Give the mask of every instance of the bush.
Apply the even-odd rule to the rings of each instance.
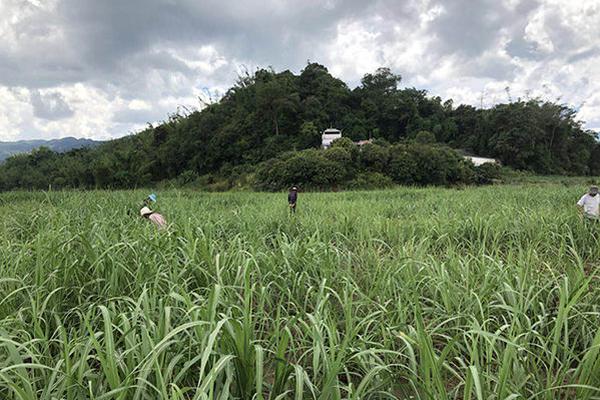
[[[340,148],[351,149],[355,147],[356,146],[351,139],[350,139],[346,137],[341,137],[343,138],[335,139],[331,144],[331,148]]]
[[[388,175],[391,176],[396,183],[407,185],[411,185],[417,183],[415,177],[415,171],[417,167],[417,162],[414,155],[410,150],[408,145],[397,145],[392,148],[390,152],[390,159],[388,167]]]
[[[389,160],[389,148],[375,144],[366,144],[360,148],[359,156],[360,168],[373,172],[379,172],[384,173],[387,168]]]
[[[370,189],[388,187],[395,183],[406,185],[442,185],[471,184],[478,181],[478,176],[472,163],[467,161],[451,148],[441,145],[432,145],[413,142],[408,142],[386,147],[374,144],[369,144],[359,148],[354,145],[350,147],[336,141],[338,145],[326,150],[311,149],[298,152],[289,152],[279,157],[262,163],[256,170],[254,187],[260,190],[275,191],[286,189],[292,185],[301,185],[307,189],[334,189],[338,186],[361,189]]]
[[[339,178],[338,183],[351,179],[351,177],[355,175],[356,171],[356,167],[354,161],[356,157],[354,153],[357,151],[354,144],[352,148],[342,147],[333,147],[329,149],[323,151],[323,154],[326,159],[337,164],[343,168],[343,172]]]
[[[412,185],[443,185],[461,183],[473,183],[475,175],[472,165],[464,160],[458,153],[448,147],[427,145],[419,143],[405,143],[392,146],[390,152],[390,160],[387,173],[399,184]]]
[[[293,153],[287,153],[279,158],[269,160],[263,163],[257,168],[255,186],[261,190],[275,191],[285,189],[292,185],[299,185],[309,189],[329,189],[336,186],[344,181],[347,175],[347,171],[342,162],[329,159],[325,156],[326,152],[314,149],[311,149]]]
[[[331,148],[323,151],[323,156],[327,159],[331,161],[339,163],[347,168],[351,167],[352,161],[352,154],[351,149],[343,147],[331,147]]]
[[[477,182],[477,176],[475,168],[472,162],[463,159],[458,162],[455,167],[449,171],[449,182],[453,183],[472,184]]]
[[[476,167],[475,166],[476,176],[476,180],[478,184],[489,184],[501,178],[502,170],[501,166],[497,164],[489,163],[485,163],[481,165]]]
[[[194,171],[190,170],[186,170],[177,177],[176,181],[179,186],[186,186],[194,184],[199,177],[197,173]]]

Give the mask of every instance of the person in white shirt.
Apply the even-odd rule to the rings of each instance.
[[[600,219],[600,195],[598,194],[599,190],[597,186],[591,186],[588,192],[584,195],[581,198],[577,203],[579,209],[585,217],[596,220]]]

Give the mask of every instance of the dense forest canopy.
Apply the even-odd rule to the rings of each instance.
[[[455,106],[451,100],[446,101],[414,88],[400,88],[401,77],[385,67],[364,76],[359,86],[352,90],[342,81],[332,76],[325,67],[316,63],[309,63],[298,76],[287,70],[279,73],[266,69],[241,77],[220,101],[185,115],[176,114],[157,126],[150,126],[137,134],[114,140],[92,149],[81,149],[59,154],[43,148],[28,154],[13,156],[0,166],[0,191],[17,188],[80,187],[123,188],[149,185],[161,181],[183,177],[192,179],[210,174],[238,174],[253,171],[259,163],[276,158],[287,152],[320,147],[320,130],[333,126],[342,130],[345,136],[354,140],[374,138],[394,144],[415,139],[421,133],[428,132],[437,143],[482,156],[497,158],[508,167],[544,174],[600,175],[600,148],[597,133],[584,129],[574,110],[565,105],[536,99],[520,100],[486,109],[480,109],[467,105]]]

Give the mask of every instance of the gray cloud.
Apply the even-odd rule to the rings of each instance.
[[[500,36],[508,32],[513,33],[523,27],[526,22],[530,12],[536,9],[539,4],[537,0],[525,0],[518,3],[517,7],[512,8],[502,1],[492,0],[451,0],[442,2],[444,10],[440,17],[430,28],[429,32],[437,38],[435,49],[442,53],[456,53],[471,57],[475,57],[495,46]]]
[[[52,93],[42,94],[37,90],[31,91],[31,103],[33,107],[34,115],[39,118],[49,120],[58,120],[67,118],[72,116],[74,112],[69,106],[62,95],[56,92]]]
[[[462,93],[461,101],[476,102],[481,92],[509,86],[529,91],[544,86],[569,93],[598,81],[600,77],[589,72],[600,53],[593,40],[600,32],[600,8],[594,0],[581,0],[581,6],[558,4],[553,0],[342,0],[269,0],[261,1],[205,0],[50,0],[46,2],[23,0],[2,0],[0,7],[0,101],[19,108],[21,115],[2,119],[4,108],[0,106],[0,130],[14,132],[30,118],[34,119],[28,130],[38,130],[41,136],[57,136],[77,133],[101,137],[124,134],[141,123],[162,119],[179,105],[198,106],[197,97],[207,90],[222,92],[233,83],[240,68],[271,67],[299,71],[308,60],[324,63],[352,85],[359,82],[361,75],[383,64],[403,74],[405,82],[429,89],[435,94]],[[569,102],[595,104],[582,111],[587,119],[600,122],[594,113],[600,102],[591,89],[579,89]],[[143,109],[129,107],[133,100],[147,104]],[[24,103],[22,91],[26,91],[30,109]],[[461,86],[452,86],[452,82],[461,82]]]
[[[177,49],[182,47],[212,45],[226,56],[262,64],[281,66],[306,62],[305,51],[314,47],[314,42],[326,40],[336,34],[336,23],[345,17],[356,14],[365,9],[360,0],[333,2],[331,8],[321,2],[309,1],[302,5],[292,1],[278,2],[274,1],[261,5],[256,2],[220,1],[116,0],[95,1],[86,0],[61,0],[55,9],[47,10],[41,9],[35,10],[12,26],[17,34],[17,50],[11,52],[1,51],[0,82],[9,85],[19,84],[24,86],[43,87],[66,82],[115,79],[118,74],[127,73],[133,63],[160,68],[169,65],[182,72],[186,72],[182,65],[160,57],[165,55],[162,49]],[[15,67],[28,63],[29,67],[22,71]],[[51,32],[59,33],[53,39],[48,37]]]
[[[537,52],[535,44],[530,42],[525,39],[524,32],[522,34],[518,35],[509,41],[506,47],[507,52],[512,56],[515,57],[530,59],[537,59],[541,58],[539,52]]]
[[[572,55],[568,58],[568,63],[573,63],[591,58],[592,58],[596,57],[600,55],[600,47],[596,46],[593,47],[579,52],[578,52]]]

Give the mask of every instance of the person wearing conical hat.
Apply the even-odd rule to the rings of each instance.
[[[165,228],[167,227],[167,223],[164,217],[160,214],[156,212],[153,212],[149,207],[145,206],[140,210],[140,216],[149,220],[153,223],[159,228]]]

